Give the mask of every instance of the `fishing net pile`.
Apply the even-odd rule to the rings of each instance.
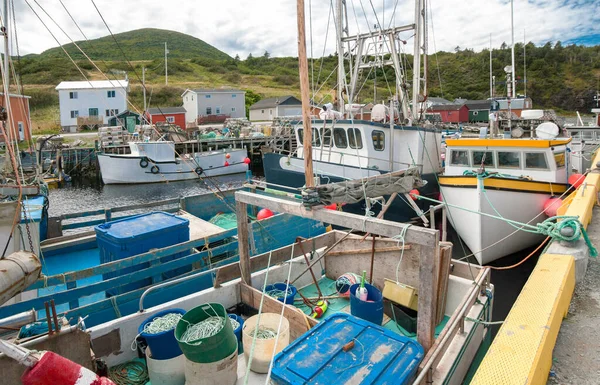
[[[340,182],[321,185],[305,190],[303,194],[304,205],[313,206],[321,204],[328,205],[334,203],[356,203],[364,200],[365,196],[368,198],[373,198],[397,193],[401,194],[410,192],[413,189],[422,187],[427,183],[420,178],[417,168],[411,168],[401,172],[388,173],[374,177]]]

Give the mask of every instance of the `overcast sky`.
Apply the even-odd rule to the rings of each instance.
[[[96,0],[96,4],[114,33],[149,27],[176,30],[199,38],[232,56],[238,54],[244,59],[251,53],[256,56],[268,51],[273,56],[297,56],[296,0]],[[510,44],[510,0],[428,0],[431,5],[430,49],[450,51],[457,46],[479,50],[488,47],[491,32],[493,46],[498,47],[503,42]],[[565,43],[600,44],[600,0],[514,0],[515,26],[515,41],[522,41],[524,30],[527,40],[539,45],[559,40]],[[346,0],[350,33],[366,32],[377,24],[385,27],[410,23],[413,18],[414,0]],[[33,0],[14,0],[20,54],[39,53],[58,44],[27,5],[29,2],[62,44],[71,41],[54,25]],[[307,44],[314,57],[320,57],[324,51],[328,54],[335,51],[333,40],[335,33],[328,0],[305,0],[307,11]],[[108,32],[90,0],[61,0],[89,39],[105,36]],[[58,0],[36,0],[74,40],[82,40],[83,37]],[[405,37],[410,41],[410,33]]]

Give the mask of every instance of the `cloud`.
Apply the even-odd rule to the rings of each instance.
[[[176,30],[199,38],[233,56],[237,54],[244,58],[250,53],[256,56],[268,51],[274,56],[297,56],[296,0],[256,0],[252,2],[237,0],[207,1],[171,0],[166,2],[161,0],[96,0],[97,5],[114,34],[140,28],[151,27]],[[430,49],[450,51],[457,46],[479,50],[488,47],[491,33],[493,46],[498,47],[503,42],[510,44],[510,2],[506,0],[428,0],[431,7]],[[590,0],[516,0],[514,4],[515,24],[515,41],[522,41],[524,30],[527,40],[540,45],[553,41],[598,43],[598,39],[587,38],[600,36],[600,1]],[[350,34],[374,30],[375,25],[399,25],[411,23],[414,16],[414,1],[387,0],[383,1],[347,0],[348,28]],[[305,0],[306,4],[308,50],[316,57],[335,52],[335,20],[330,11],[330,4],[337,1]],[[56,42],[24,2],[15,2],[20,54],[37,53],[55,46]],[[87,0],[61,0],[89,39],[106,36],[108,32],[91,2]],[[81,34],[61,5],[60,0],[36,0],[74,40],[82,40]],[[37,6],[34,0],[27,0],[62,44],[70,41]],[[410,40],[411,33],[405,33],[403,38]],[[410,53],[412,45],[410,41],[406,48]]]

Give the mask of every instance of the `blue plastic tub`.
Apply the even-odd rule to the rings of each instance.
[[[151,212],[117,220],[99,225],[95,227],[98,247],[100,254],[100,262],[105,263],[119,260],[147,252],[152,249],[162,248],[189,241],[189,220],[164,212]],[[138,289],[152,284],[152,278],[147,278],[106,291],[109,296],[116,295]],[[105,280],[144,269],[149,267],[151,263],[143,263],[114,272],[103,274]],[[191,266],[164,272],[157,280],[171,278],[191,271]],[[190,254],[188,253],[181,253],[176,255],[160,258],[163,263]]]
[[[234,330],[234,334],[235,334],[238,341],[238,353],[241,354],[242,352],[242,329],[244,322],[244,320],[239,316],[235,314],[229,313],[228,312],[228,316],[233,319],[234,319],[239,323],[239,327],[235,329]]]
[[[297,289],[292,285],[286,285],[286,283],[275,283],[271,285],[267,285],[265,288],[265,292],[268,292],[275,289],[285,292],[286,288],[287,287],[288,287],[291,293],[290,295],[286,295],[282,297],[276,298],[281,302],[285,302],[283,303],[293,305],[295,296],[297,293]]]
[[[185,309],[176,308],[161,311],[146,319],[138,328],[138,333],[145,339],[152,354],[152,358],[158,360],[164,360],[176,357],[182,354],[182,352],[174,335],[175,328],[156,334],[147,334],[143,332],[145,325],[151,322],[156,318],[172,313],[180,314],[182,315],[186,313]]]
[[[351,384],[403,385],[411,383],[424,354],[423,348],[416,341],[348,314],[338,313],[326,318],[296,340],[277,355],[274,359],[271,378],[273,383],[277,385],[342,384],[353,383]],[[342,347],[353,340],[355,344],[351,350],[344,352]]]
[[[356,298],[356,290],[359,288],[360,284],[355,284],[350,287],[350,300],[351,314],[355,316],[378,325],[382,325],[384,311],[382,291],[371,285],[365,283],[365,288],[367,289],[368,293],[367,301],[373,301],[371,302],[366,302]]]

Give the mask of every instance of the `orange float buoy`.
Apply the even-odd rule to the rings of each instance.
[[[332,204],[324,206],[325,209],[332,210],[337,210],[337,205],[336,203],[332,203]]]
[[[546,200],[543,207],[544,213],[549,217],[553,217],[557,215],[557,211],[560,206],[561,206],[563,202],[562,199],[558,198],[551,197]]]
[[[568,179],[568,183],[574,187],[577,188],[582,184],[585,179],[585,176],[582,174],[571,174]]]
[[[260,220],[266,219],[271,217],[275,214],[272,211],[266,208],[264,208],[260,210],[257,215],[257,219]]]
[[[230,159],[231,155],[228,153],[226,153],[225,156],[226,159]]]
[[[412,200],[416,201],[417,200],[420,193],[417,189],[414,189],[410,191],[409,194],[411,196]]]
[[[248,165],[248,164],[252,163],[251,162],[250,158],[246,157],[243,161],[244,163]]]

